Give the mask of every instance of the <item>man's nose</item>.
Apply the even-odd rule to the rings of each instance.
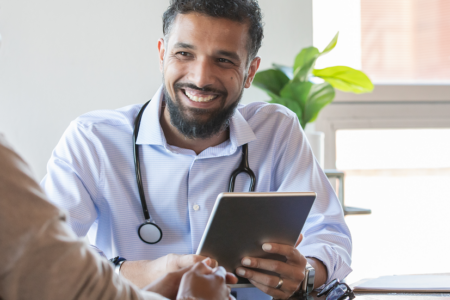
[[[195,65],[191,67],[190,74],[190,81],[196,85],[196,86],[201,88],[205,87],[209,85],[213,85],[215,82],[214,66],[212,62],[211,62],[206,59],[195,60]]]

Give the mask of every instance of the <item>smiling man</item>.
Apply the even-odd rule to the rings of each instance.
[[[80,237],[88,234],[90,241],[109,258],[120,256],[128,260],[116,259],[122,275],[140,286],[145,286],[159,276],[205,259],[195,254],[218,194],[227,190],[231,173],[240,165],[243,151],[247,146],[250,166],[256,176],[256,192],[292,192],[315,191],[318,196],[303,230],[304,238],[298,247],[268,243],[262,248],[267,252],[278,253],[287,257],[285,263],[270,260],[247,257],[242,259],[243,266],[235,270],[240,276],[248,278],[257,288],[237,290],[238,299],[288,298],[296,292],[305,278],[305,270],[308,262],[315,270],[314,288],[319,288],[326,282],[336,278],[342,279],[351,272],[351,239],[340,204],[325,175],[315,160],[295,114],[282,106],[260,102],[243,105],[239,103],[245,88],[250,87],[261,60],[257,55],[263,36],[261,13],[257,0],[173,0],[163,17],[164,38],[158,41],[160,68],[163,75],[163,84],[147,105],[132,105],[116,110],[97,111],[83,115],[72,122],[54,151],[48,165],[48,173],[41,183],[51,200],[70,212],[70,225]],[[133,134],[137,124],[136,144],[142,179],[143,208],[135,174]],[[234,191],[247,191],[250,184],[249,176],[238,176]],[[152,229],[146,234],[140,231],[145,221]],[[258,270],[276,271],[278,276],[264,274]],[[145,243],[147,236],[156,237],[153,244]],[[159,241],[159,228],[164,234]]]

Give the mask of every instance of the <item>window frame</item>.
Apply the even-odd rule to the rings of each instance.
[[[323,109],[315,123],[315,130],[325,132],[325,169],[336,169],[336,131],[344,129],[403,129],[436,128],[450,128],[450,85],[437,84],[391,85],[380,85],[375,85],[374,92],[367,94],[354,94],[337,92],[335,100],[328,106]]]

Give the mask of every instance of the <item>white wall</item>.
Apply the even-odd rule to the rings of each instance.
[[[162,35],[161,17],[168,4],[169,0],[95,1],[80,0],[76,1],[46,0],[40,1],[12,0],[0,0],[0,33],[2,37],[2,46],[0,50],[0,129],[31,165],[38,179],[42,178],[52,150],[70,121],[85,112],[97,109],[122,107],[129,104],[144,102],[152,96],[162,81],[158,66],[156,42]],[[265,37],[260,54],[262,59],[261,69],[267,68],[274,62],[291,65],[295,55],[301,48],[312,44],[312,0],[259,0],[266,20]],[[261,91],[251,88],[244,94],[243,103],[268,99]]]

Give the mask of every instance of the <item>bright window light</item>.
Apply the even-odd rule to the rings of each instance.
[[[448,273],[450,269],[450,240],[449,236],[450,224],[450,129],[410,129],[406,130],[337,130],[336,144],[338,168],[345,171],[345,205],[372,209],[372,215],[354,216],[345,217],[351,231],[353,240],[353,272],[348,278],[349,284],[364,278],[372,278],[385,275],[403,274]]]

